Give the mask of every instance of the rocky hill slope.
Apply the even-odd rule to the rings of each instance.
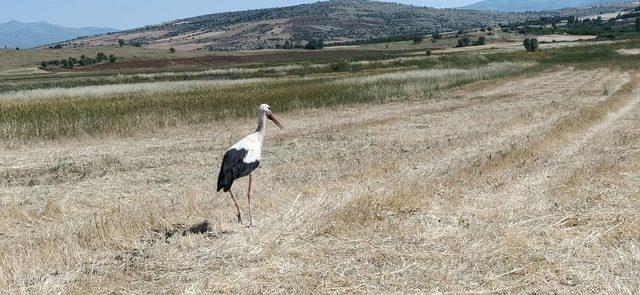
[[[615,0],[565,0],[561,1],[553,0],[484,0],[464,7],[462,8],[466,9],[483,10],[489,11],[512,12],[539,11],[546,10],[554,10],[572,7],[583,7],[603,5],[614,3],[620,3],[625,1]]]
[[[212,14],[183,19],[123,32],[64,42],[65,46],[115,46],[121,38],[126,44],[145,47],[184,50],[208,49],[213,50],[232,50],[266,48],[274,48],[287,42],[294,43],[299,42],[303,44],[312,39],[322,39],[326,42],[338,42],[396,36],[408,36],[416,34],[495,25],[502,23],[519,21],[534,16],[529,14],[513,14],[453,9],[439,9],[365,0],[334,0],[287,7]]]
[[[159,49],[194,50],[239,50],[269,48],[275,48],[305,44],[312,40],[322,39],[326,43],[334,43],[390,37],[409,36],[474,28],[517,22],[529,19],[536,19],[543,15],[559,15],[567,12],[524,13],[509,13],[453,9],[440,9],[366,0],[332,0],[295,6],[211,14],[184,19],[122,32],[64,42],[64,46],[75,47],[114,46],[119,44]]]

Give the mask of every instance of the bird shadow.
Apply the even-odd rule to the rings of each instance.
[[[164,239],[164,242],[169,243],[171,238],[177,236],[201,235],[207,238],[211,239],[215,239],[220,238],[226,235],[233,234],[235,231],[225,230],[215,230],[207,220],[202,222],[190,225],[180,224],[175,224],[169,228],[161,229],[156,229],[152,231],[161,239]]]

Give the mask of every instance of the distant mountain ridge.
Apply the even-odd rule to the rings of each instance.
[[[7,47],[14,48],[17,46],[21,48],[30,48],[80,37],[102,34],[110,32],[118,31],[117,29],[96,27],[88,27],[74,28],[55,25],[45,22],[37,22],[25,23],[13,20],[5,23],[0,23],[0,47]]]
[[[460,8],[467,9],[503,12],[516,12],[537,11],[554,10],[572,7],[583,7],[616,3],[624,2],[626,1],[614,0],[483,0],[467,6],[462,7]]]

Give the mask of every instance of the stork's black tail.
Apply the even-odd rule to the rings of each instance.
[[[229,170],[225,171],[224,167],[224,163],[222,168],[221,167],[217,183],[217,190],[218,192],[222,190],[225,192],[229,192],[231,188],[234,181],[233,171]]]

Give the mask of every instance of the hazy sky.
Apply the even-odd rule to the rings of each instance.
[[[76,27],[85,26],[92,26],[111,27],[119,29],[133,28],[165,21],[211,13],[290,5],[317,2],[318,0],[183,0],[110,0],[105,1],[87,0],[66,0],[62,1],[44,0],[2,0],[0,12],[0,22],[15,20],[26,22],[44,21],[59,25]],[[386,2],[396,2],[423,6],[442,7],[457,7],[479,1],[477,0],[389,0]]]

